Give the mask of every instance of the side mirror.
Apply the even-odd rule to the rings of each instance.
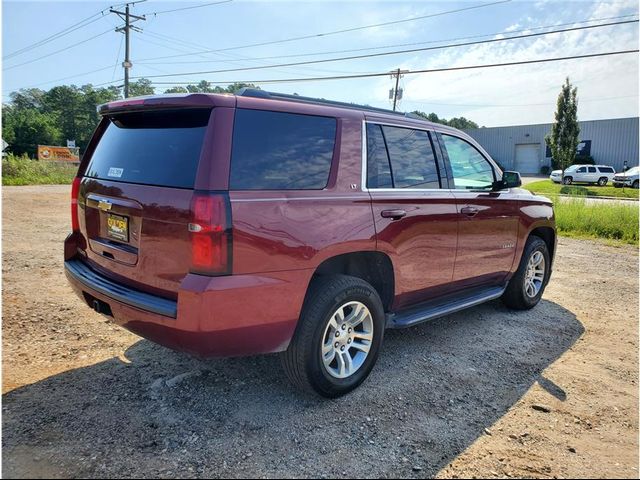
[[[500,190],[504,189],[520,187],[522,184],[521,177],[519,172],[513,171],[504,171],[503,174],[502,179],[494,182],[493,190]]]

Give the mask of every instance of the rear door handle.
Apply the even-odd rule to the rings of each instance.
[[[392,210],[385,210],[381,211],[381,217],[386,218],[399,219],[405,216],[406,216],[406,211],[401,209],[394,209]]]
[[[461,213],[471,217],[475,216],[478,212],[479,210],[475,207],[466,206],[461,208]]]

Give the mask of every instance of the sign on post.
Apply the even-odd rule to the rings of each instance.
[[[42,161],[53,161],[76,162],[80,162],[79,148],[75,147],[49,146],[45,145],[38,145],[37,151],[38,159]]]

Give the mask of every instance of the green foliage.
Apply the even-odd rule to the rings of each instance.
[[[142,78],[134,82],[130,82],[129,87],[129,97],[134,97],[148,95],[152,95],[156,92],[152,84],[151,80]]]
[[[551,134],[546,136],[545,140],[551,151],[554,166],[564,171],[569,166],[574,163],[577,147],[579,143],[579,136],[580,130],[577,118],[577,87],[572,87],[568,77],[557,99],[557,107],[555,115],[555,121],[553,125]]]
[[[163,92],[168,94],[173,93],[230,93],[232,94],[245,87],[260,89],[260,87],[249,83],[234,83],[226,87],[212,86],[210,82],[203,80],[196,84],[190,84],[185,87],[181,86],[176,86],[166,90]]]
[[[638,198],[640,190],[628,188],[624,189],[607,186],[602,187],[598,186],[580,185],[563,185],[555,183],[550,180],[543,180],[524,185],[524,188],[532,192],[544,195],[559,195],[557,194],[585,197],[604,197],[631,198]]]
[[[553,202],[556,216],[556,223],[559,233],[565,235],[584,238],[599,238],[618,241],[630,244],[638,245],[639,217],[639,211],[636,202],[610,202],[568,198],[561,198]]]
[[[31,159],[26,155],[16,156],[12,154],[8,154],[2,161],[2,185],[9,185],[57,184],[70,184],[77,171],[78,167],[75,165],[53,162],[39,161]]]
[[[80,87],[72,86],[56,86],[47,92],[37,89],[27,89],[11,93],[11,103],[3,105],[3,115],[2,138],[9,143],[11,152],[19,155],[26,154],[35,157],[38,144],[64,145],[67,139],[76,141],[77,146],[84,150],[99,121],[99,117],[96,110],[96,105],[121,98],[119,88],[113,87],[95,89],[91,84]]]
[[[449,120],[442,118],[438,117],[438,115],[432,112],[428,114],[421,111],[416,110],[410,113],[415,114],[429,121],[446,125],[450,126],[457,129],[475,129],[479,128],[476,123],[463,117],[454,117]]]

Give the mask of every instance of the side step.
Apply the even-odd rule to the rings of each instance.
[[[398,312],[387,315],[387,328],[405,328],[463,310],[500,297],[506,289],[506,286],[483,288],[476,288],[459,292],[455,295],[451,295],[428,301]]]

